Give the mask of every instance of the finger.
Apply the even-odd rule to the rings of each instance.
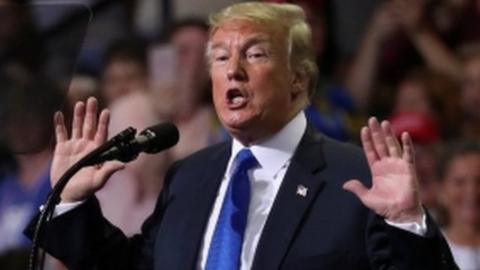
[[[65,142],[68,138],[68,133],[66,128],[65,125],[63,113],[62,113],[59,111],[57,111],[54,115],[55,139],[56,138],[57,143]]]
[[[349,180],[343,184],[343,189],[353,193],[363,202],[365,201],[368,190],[359,180]]]
[[[362,144],[365,154],[365,155],[370,166],[372,166],[374,162],[378,160],[379,158],[377,154],[374,149],[373,142],[371,136],[371,132],[369,128],[367,127],[363,127],[361,131],[361,138]]]
[[[383,131],[385,135],[385,141],[387,146],[388,152],[390,156],[400,158],[401,156],[401,151],[402,153],[401,147],[397,139],[394,134],[390,124],[388,121],[383,121],[381,125]]]
[[[385,141],[385,135],[379,124],[378,120],[374,117],[369,118],[369,127],[371,131],[371,135],[373,142],[373,148],[379,157],[380,158],[384,158],[389,156],[388,153],[387,147]]]
[[[403,159],[407,161],[408,163],[413,165],[415,161],[414,160],[414,148],[413,143],[410,136],[408,132],[403,132],[401,136],[402,143],[403,147]]]
[[[109,110],[105,109],[103,109],[99,117],[98,125],[94,140],[97,145],[99,145],[106,141],[106,140],[108,136],[108,127],[110,119],[110,114]]]
[[[81,101],[76,103],[74,109],[74,113],[72,127],[72,137],[73,139],[77,139],[81,138],[82,132],[83,121],[85,113],[85,104]]]
[[[98,103],[96,99],[92,97],[91,97],[87,100],[86,109],[86,113],[83,126],[83,137],[87,139],[92,139],[94,136],[96,132],[96,125],[97,117]]]

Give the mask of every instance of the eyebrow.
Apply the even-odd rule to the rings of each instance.
[[[245,49],[251,47],[251,46],[264,43],[268,44],[272,43],[270,41],[271,39],[262,35],[263,36],[254,36],[251,38],[247,39],[247,41],[243,44],[241,46],[242,49]],[[221,49],[225,49],[227,48],[227,44],[225,42],[219,41],[221,42],[212,43],[211,47],[210,45],[210,50]]]
[[[245,48],[243,49],[251,47],[255,45],[262,44],[267,44],[267,45],[271,44],[270,40],[269,38],[261,37],[254,37],[254,38],[247,40],[243,46],[241,47]]]

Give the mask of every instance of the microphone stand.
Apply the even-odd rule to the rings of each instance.
[[[29,260],[29,270],[35,270],[37,265],[36,265],[38,254],[40,236],[42,233],[44,225],[47,219],[51,219],[56,205],[60,202],[61,198],[60,197],[61,193],[72,176],[84,167],[93,165],[99,163],[97,159],[100,155],[115,146],[131,141],[135,137],[136,129],[129,127],[100,146],[88,154],[77,162],[66,171],[55,185],[48,197],[37,221],[35,228]],[[40,269],[43,269],[44,259],[43,255],[40,262]]]

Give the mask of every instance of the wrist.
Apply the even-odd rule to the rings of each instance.
[[[86,200],[84,199],[79,199],[64,197],[62,195],[60,202],[60,203],[69,204],[80,202]]]
[[[88,195],[84,195],[84,196],[76,194],[62,193],[60,197],[61,201],[59,202],[68,204],[72,203],[76,203],[79,202],[84,201],[90,196]]]
[[[385,217],[387,220],[393,223],[421,223],[425,214],[425,213],[423,209],[419,204],[419,206],[412,209],[407,210],[399,212],[398,214],[390,216],[391,217]]]

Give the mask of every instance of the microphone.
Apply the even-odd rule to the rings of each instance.
[[[88,163],[92,165],[111,160],[118,160],[124,162],[128,162],[134,160],[139,154],[141,152],[152,154],[156,153],[176,145],[179,139],[179,133],[177,127],[171,123],[162,123],[147,128],[138,135],[134,137],[135,130],[133,128],[129,128],[113,138],[113,146]]]

